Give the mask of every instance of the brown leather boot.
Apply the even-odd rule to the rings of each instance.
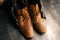
[[[28,11],[27,7],[26,7],[22,9],[18,9],[17,11],[18,17],[18,21],[20,30],[25,37],[28,38],[32,38],[33,36],[33,27],[32,26],[30,17]]]
[[[4,1],[5,0],[0,0],[0,6],[2,6],[2,5]]]
[[[40,33],[45,33],[46,31],[46,27],[45,23],[47,22],[44,21],[46,20],[41,17],[41,11],[40,13],[38,4],[34,5],[35,4],[31,4],[29,7],[30,14],[32,21],[33,24],[35,29]]]

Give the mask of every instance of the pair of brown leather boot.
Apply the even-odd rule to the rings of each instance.
[[[18,20],[19,28],[23,35],[27,38],[32,38],[34,35],[33,26],[34,24],[34,28],[40,33],[45,33],[46,32],[45,23],[45,18],[44,20],[41,16],[41,11],[40,13],[38,4],[34,4],[36,5],[32,4],[30,5],[28,6],[30,7],[26,6],[25,7],[21,9],[17,9]]]

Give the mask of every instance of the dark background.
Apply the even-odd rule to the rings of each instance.
[[[17,26],[16,25],[13,25],[13,23],[10,20],[8,20],[6,13],[4,13],[2,10],[0,10],[0,40],[60,40],[60,0],[41,0],[41,2],[43,6],[43,10],[46,15],[47,19],[46,20],[47,27],[46,28],[47,28],[47,32],[45,34],[41,35],[37,33],[36,31],[34,31],[35,33],[34,33],[34,37],[32,39],[27,39],[22,36],[21,33],[18,31],[18,29],[16,28]],[[13,19],[12,20],[13,20]],[[15,26],[16,26],[16,27]]]

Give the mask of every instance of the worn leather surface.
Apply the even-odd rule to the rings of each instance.
[[[35,30],[34,33],[34,37],[31,39],[27,39],[23,37],[23,36],[18,29],[17,26],[10,21],[8,19],[6,14],[1,12],[1,9],[0,12],[0,40],[60,40],[60,24],[59,26],[60,22],[60,0],[42,0],[43,6],[43,10],[45,14],[46,12],[47,21],[46,19],[47,23],[46,21],[47,25],[46,29],[47,27],[47,32],[44,34],[42,35],[38,34]],[[12,18],[12,20],[13,20],[13,19]]]

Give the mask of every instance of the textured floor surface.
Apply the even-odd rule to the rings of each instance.
[[[34,31],[35,33],[34,33],[34,37],[32,39],[25,39],[21,34],[16,28],[14,28],[14,26],[10,24],[6,16],[6,14],[3,13],[3,14],[0,12],[0,40],[60,40],[60,18],[59,17],[60,17],[60,0],[42,0],[42,4],[43,4],[43,11],[44,11],[44,13],[46,13],[46,17],[47,17],[46,24],[47,24],[47,27],[46,28],[47,28],[47,32],[45,33],[46,34],[40,35],[36,31]],[[1,10],[0,11],[1,11]]]

